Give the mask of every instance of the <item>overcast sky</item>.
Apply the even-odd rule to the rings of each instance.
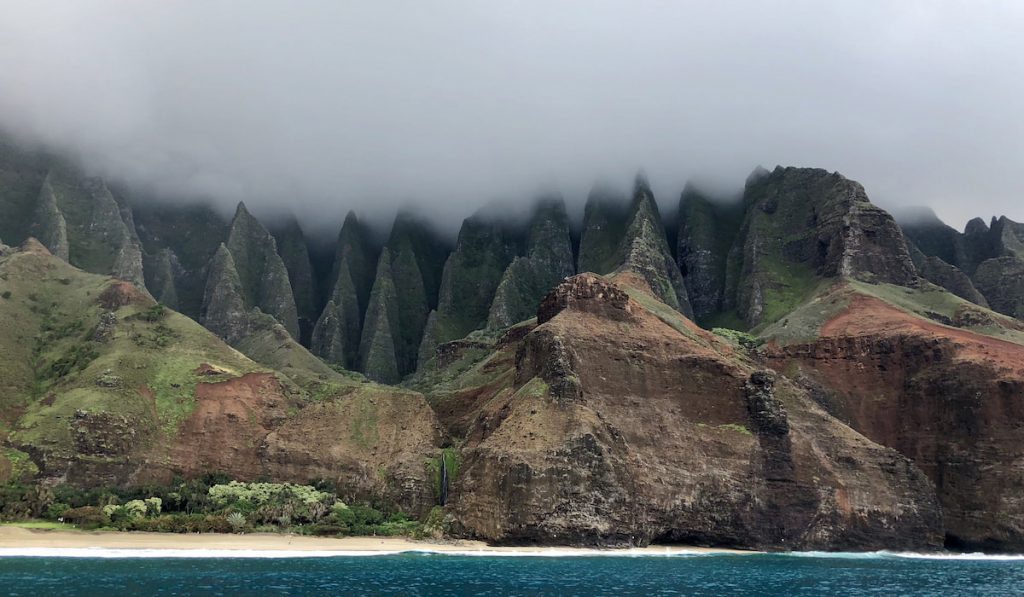
[[[455,221],[490,200],[513,205],[554,186],[577,203],[598,177],[627,184],[638,167],[645,168],[662,205],[674,205],[687,179],[724,189],[737,188],[754,165],[801,165],[837,170],[863,183],[875,203],[930,206],[957,228],[974,215],[1005,214],[1024,221],[1024,1],[763,2],[437,1],[172,2],[0,0],[0,125],[51,145],[80,152],[91,169],[175,196],[208,195],[229,206],[241,198],[258,212],[277,205],[297,209],[307,223],[337,222],[348,208],[382,217],[408,201]]]

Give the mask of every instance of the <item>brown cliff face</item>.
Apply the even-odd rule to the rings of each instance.
[[[941,544],[940,514],[930,482],[909,460],[874,443],[835,420],[796,386],[760,369],[733,349],[666,307],[654,313],[639,290],[622,288],[587,273],[564,282],[542,302],[540,324],[515,345],[514,384],[495,389],[475,414],[462,450],[463,463],[452,492],[452,510],[461,534],[503,543],[644,544],[653,541],[791,549],[890,548],[933,548]],[[641,287],[637,276],[625,276],[618,282]]]
[[[817,341],[769,349],[773,367],[803,376],[821,404],[837,417],[872,440],[895,449],[912,460],[933,482],[942,505],[947,546],[958,548],[1019,551],[1024,548],[1024,392],[1024,346],[917,318],[873,297],[856,295],[846,309],[825,324]]]
[[[435,453],[441,428],[420,395],[400,391],[360,392],[313,404],[303,401],[270,373],[253,373],[224,381],[196,385],[196,408],[171,440],[171,447],[158,446],[153,465],[140,471],[139,478],[166,482],[174,473],[190,477],[212,472],[223,472],[238,480],[271,479],[305,484],[316,478],[335,481],[345,500],[384,499],[413,513],[424,514],[434,505],[433,486],[423,463]]]

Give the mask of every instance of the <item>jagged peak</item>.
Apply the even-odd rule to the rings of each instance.
[[[987,234],[990,229],[988,225],[981,217],[976,217],[968,221],[963,232],[968,235],[983,234]]]
[[[891,214],[901,225],[918,226],[927,226],[942,227],[946,226],[945,224],[932,208],[925,206],[911,206],[889,210]]]
[[[244,201],[239,201],[236,207],[234,218],[236,220],[241,217],[252,217],[245,204]]]
[[[757,165],[747,177],[745,181],[745,186],[752,186],[771,173],[761,165]]]

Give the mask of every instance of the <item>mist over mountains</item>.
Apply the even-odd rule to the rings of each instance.
[[[501,7],[442,2],[420,7],[309,1],[300,8],[262,3],[181,3],[153,6],[107,0],[83,4],[6,2],[0,35],[0,125],[31,141],[80,156],[88,171],[164,199],[205,198],[228,217],[241,199],[257,214],[294,209],[305,226],[333,234],[350,208],[369,219],[387,223],[400,205],[416,204],[453,234],[464,214],[488,203],[518,204],[557,188],[578,213],[594,180],[608,179],[626,188],[638,167],[645,167],[657,197],[677,197],[689,179],[722,193],[738,193],[746,175],[755,165],[804,164],[825,167],[861,181],[882,206],[928,205],[957,228],[979,212],[1024,218],[1018,205],[1024,191],[1019,172],[1024,125],[1017,109],[1024,97],[1020,7],[1008,3],[983,12],[963,4],[867,3],[828,6],[801,2],[769,7],[752,1],[700,6],[663,3],[516,3]]]

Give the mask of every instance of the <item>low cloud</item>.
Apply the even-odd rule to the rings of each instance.
[[[208,197],[227,210],[241,199],[257,212],[294,209],[308,226],[334,227],[349,208],[383,221],[399,206],[410,203],[452,227],[478,206],[494,202],[516,205],[556,188],[577,208],[596,179],[628,182],[637,168],[645,168],[661,203],[670,209],[688,179],[725,193],[737,190],[754,165],[806,165],[836,170],[863,183],[874,200],[887,206],[928,205],[957,227],[975,215],[1003,214],[1024,221],[1024,115],[1024,5],[1013,3],[925,2],[429,2],[137,2],[126,0],[3,2],[0,29],[0,126],[21,136],[79,156],[90,169],[167,198]]]

